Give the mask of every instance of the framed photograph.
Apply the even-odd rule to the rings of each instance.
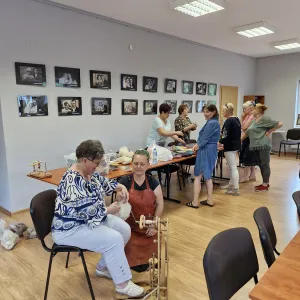
[[[200,113],[204,112],[204,109],[207,104],[205,100],[200,100],[196,101],[196,113]]]
[[[146,92],[157,92],[158,82],[158,78],[154,77],[151,77],[143,76],[143,91]]]
[[[189,109],[189,113],[192,113],[193,103],[193,101],[182,101],[182,104],[187,105],[187,106]]]
[[[137,75],[121,74],[121,90],[133,91],[137,91]]]
[[[185,94],[193,94],[193,92],[194,82],[192,81],[182,81],[182,93]]]
[[[91,101],[92,115],[111,115],[111,98],[92,98]]]
[[[170,115],[171,114],[176,114],[177,112],[177,100],[167,100],[163,102],[167,104],[171,107]]]
[[[207,83],[201,82],[196,82],[196,94],[201,95],[206,95],[207,85]]]
[[[208,100],[207,103],[207,105],[214,104],[212,105],[216,105],[216,101],[214,100]]]
[[[173,79],[165,79],[165,93],[176,93],[177,89],[177,80]]]
[[[300,126],[300,114],[298,114],[297,122],[296,125],[299,126]]]
[[[15,62],[15,66],[16,84],[21,85],[46,86],[46,70],[45,65],[28,63]]]
[[[143,114],[146,115],[156,115],[157,113],[157,107],[158,101],[156,100],[144,100],[143,110]]]
[[[127,99],[123,99],[122,102],[122,115],[137,115],[138,113],[138,100]]]
[[[111,89],[111,72],[103,71],[90,70],[90,86],[91,88],[100,89]]]
[[[208,96],[216,96],[217,90],[217,84],[212,83],[208,83]]]
[[[58,97],[58,115],[61,116],[65,116],[82,115],[82,101],[81,97]]]
[[[57,87],[59,87],[80,88],[81,87],[80,70],[81,69],[75,68],[59,67],[55,67],[55,82]]]
[[[19,116],[21,117],[42,116],[48,116],[48,101],[47,96],[43,95],[39,96],[27,96],[23,95],[25,96],[18,96],[18,100]]]

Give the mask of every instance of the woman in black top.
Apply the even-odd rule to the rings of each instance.
[[[219,150],[224,150],[224,154],[228,165],[230,170],[230,180],[228,184],[220,188],[226,190],[226,194],[237,196],[239,195],[239,175],[237,167],[236,156],[237,152],[240,148],[241,142],[241,125],[239,120],[237,117],[233,116],[234,108],[233,104],[229,103],[223,106],[223,116],[226,120],[222,128],[221,134],[221,138],[219,144]]]

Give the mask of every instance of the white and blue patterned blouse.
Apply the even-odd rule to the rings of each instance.
[[[85,225],[92,229],[100,225],[107,217],[103,195],[111,195],[118,183],[116,181],[107,179],[96,172],[92,175],[90,181],[88,181],[81,176],[78,172],[68,169],[64,175],[57,189],[57,196],[55,206],[54,217],[52,223],[52,231],[66,231],[79,226]]]

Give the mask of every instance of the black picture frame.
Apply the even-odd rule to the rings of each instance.
[[[168,104],[171,108],[170,114],[176,114],[177,112],[177,100],[165,100],[164,103]]]
[[[38,86],[45,87],[46,85],[46,69],[45,65],[41,64],[27,63],[19,62],[15,62],[15,68],[16,84],[19,85],[23,85]]]
[[[19,112],[19,117],[23,117],[42,116],[48,116],[48,99],[46,95],[32,96],[34,95],[21,95],[17,97]]]
[[[196,82],[196,94],[199,95],[206,95],[207,91],[207,83],[203,82]]]
[[[193,101],[189,100],[184,100],[183,99],[182,104],[186,105],[189,109],[189,113],[192,113],[193,109]]]
[[[111,98],[102,98],[94,97],[92,98],[91,99],[91,111],[92,115],[111,115]]]
[[[110,89],[111,89],[111,72],[107,71],[104,71],[90,70],[90,88],[107,90]]]
[[[217,92],[217,84],[213,83],[208,83],[207,94],[209,96],[216,96]]]
[[[82,115],[82,98],[80,97],[58,97],[58,115],[61,116],[77,116]]]
[[[82,87],[81,86],[80,70],[79,68],[75,68],[65,67],[56,66],[54,67],[55,71],[55,83],[56,87],[78,88]]]
[[[182,80],[182,93],[185,94],[193,94],[194,87],[194,83],[195,82],[191,81]]]
[[[176,93],[177,91],[177,81],[176,79],[172,79],[166,78],[165,81],[165,87],[164,89],[165,93]]]
[[[122,99],[122,115],[137,115],[138,113],[138,100],[136,99]]]
[[[196,103],[195,109],[196,113],[203,113],[204,111],[204,109],[207,104],[208,103],[204,100],[197,100]]]
[[[158,79],[157,77],[153,77],[143,76],[143,91],[145,92],[149,92],[156,93],[158,88]]]
[[[158,110],[158,100],[144,100],[143,105],[143,114],[146,115],[156,115]]]
[[[137,91],[137,75],[123,74],[121,74],[121,90],[126,91]]]
[[[208,100],[207,103],[207,105],[211,105],[211,104],[216,106],[217,102],[216,100]]]

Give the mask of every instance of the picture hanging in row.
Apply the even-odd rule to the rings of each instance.
[[[193,101],[182,101],[182,104],[186,105],[188,107],[189,111],[189,113],[192,113]]]
[[[100,89],[111,89],[111,72],[104,71],[100,71],[90,70],[90,86],[91,88]]]
[[[192,81],[184,81],[183,79],[182,84],[182,93],[185,94],[193,94],[194,82]]]
[[[138,100],[128,99],[123,99],[122,102],[122,115],[137,115],[138,113]]]
[[[16,84],[23,85],[44,86],[46,86],[46,70],[45,65],[27,63],[15,62],[15,66]]]
[[[80,97],[58,97],[58,115],[61,116],[82,115],[82,98]]]
[[[143,76],[143,91],[146,92],[157,92],[158,82],[158,78],[154,77],[151,77]]]
[[[171,114],[176,114],[177,112],[177,100],[167,100],[163,102],[167,104],[171,107],[170,115]]]
[[[92,115],[111,115],[111,98],[92,98],[91,101],[92,111]]]
[[[19,116],[21,117],[42,116],[47,116],[48,114],[48,101],[47,96],[41,95],[43,96],[19,96],[18,99]]]
[[[202,100],[198,100],[197,102],[196,100],[196,113],[200,113],[204,112],[204,109],[207,104],[206,101]]]
[[[137,75],[121,74],[121,90],[133,91],[137,91]]]
[[[77,68],[59,67],[55,67],[55,82],[57,87],[59,87],[80,88],[81,86],[80,71],[81,70]]]
[[[208,96],[216,96],[217,90],[217,85],[218,84],[210,83],[208,85]]]
[[[158,107],[157,109],[158,104],[158,101],[156,100],[144,100],[144,102],[143,111],[144,115],[156,115],[157,113]]]
[[[207,83],[201,82],[197,82],[196,85],[196,94],[201,95],[206,95],[207,85]]]
[[[173,79],[165,79],[165,93],[176,93],[177,89],[177,80]]]

